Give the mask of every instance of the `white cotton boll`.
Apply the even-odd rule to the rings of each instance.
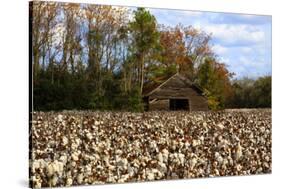
[[[133,162],[133,167],[138,168],[140,167],[140,163],[139,160],[135,159]]]
[[[41,188],[42,182],[42,180],[41,179],[34,176],[32,176],[31,178],[32,182],[33,180],[34,188]]]
[[[237,137],[234,133],[232,136],[232,140],[239,142],[240,141],[239,137]]]
[[[146,178],[150,181],[155,179],[154,174],[153,172],[149,171],[148,171],[146,175]]]
[[[93,137],[91,133],[87,133],[86,136],[88,140],[92,140]]]
[[[186,144],[180,141],[179,144],[179,149],[182,149],[185,145]]]
[[[99,126],[100,125],[100,121],[95,120],[94,125]]]
[[[174,140],[172,142],[172,149],[175,150],[176,150],[176,149],[178,146],[178,142]]]
[[[107,165],[107,168],[110,164],[109,163],[109,156],[105,156],[104,155],[103,160],[105,164],[106,167]]]
[[[165,175],[165,174],[157,170],[156,175],[156,179],[160,179],[164,177]]]
[[[169,155],[169,151],[166,149],[164,149],[162,150],[163,162],[168,162]]]
[[[99,155],[97,154],[92,154],[94,155],[89,157],[91,157],[91,160],[97,161],[101,159]]]
[[[60,122],[64,121],[63,120],[63,115],[60,114],[57,116],[57,120]]]
[[[229,144],[229,142],[227,140],[223,139],[218,143],[218,147],[220,148],[224,148],[228,146]]]
[[[78,155],[79,156],[80,155],[76,152],[74,152],[71,156],[74,161],[78,161],[79,159]]]
[[[260,132],[263,133],[265,132],[266,128],[262,126],[261,128],[260,126]]]
[[[193,169],[197,163],[197,158],[193,157],[193,158],[189,160],[189,164],[192,171]]]
[[[220,164],[223,162],[223,159],[221,155],[217,152],[215,152],[215,157],[216,161]]]
[[[230,157],[228,157],[228,161],[230,166],[233,166],[234,163],[232,158]]]
[[[108,168],[111,172],[112,171],[116,169],[116,167],[112,165],[109,165]]]
[[[60,168],[58,164],[58,162],[56,159],[52,164],[54,172],[57,173],[58,173]]]
[[[66,164],[67,160],[67,156],[66,155],[62,155],[59,159],[63,164]]]
[[[70,178],[67,178],[66,185],[67,186],[71,186],[73,182],[74,181]]]
[[[132,177],[135,173],[134,168],[130,166],[128,166],[128,170],[127,168],[129,176]]]
[[[197,172],[199,173],[197,174],[201,176],[204,175],[205,172],[204,171],[202,168],[199,168]]]
[[[215,158],[217,159],[220,155],[220,153],[216,152],[215,153]]]
[[[158,165],[158,169],[162,174],[166,173],[167,169],[167,167],[165,163],[160,163],[159,161]]]
[[[41,188],[42,182],[42,181],[39,177],[39,179],[34,176],[33,175],[32,179],[34,183],[34,188],[37,188],[35,189],[40,188]]]
[[[203,122],[203,127],[207,127],[207,123],[205,122]]]
[[[236,155],[235,153],[236,160],[239,160],[242,156],[242,148],[239,142],[238,145],[236,149]]]
[[[190,146],[190,144],[187,140],[184,145],[185,145],[185,148],[189,148]]]
[[[116,181],[115,177],[111,174],[107,177],[107,182],[110,183],[114,183]]]
[[[57,171],[60,177],[61,176],[62,176],[64,169],[64,164],[61,162],[57,162]]]
[[[78,184],[82,184],[83,182],[84,175],[81,173],[79,175],[78,173],[77,180]]]
[[[129,174],[124,174],[126,175],[122,175],[120,180],[117,182],[121,182],[122,183],[128,180],[129,176]]]
[[[216,176],[220,176],[220,173],[218,169],[214,169],[215,174]]]
[[[84,174],[88,175],[92,174],[92,169],[91,165],[86,165],[85,168]]]
[[[270,159],[270,157],[268,156],[266,156],[265,159],[268,163]]]
[[[264,167],[269,168],[269,164],[266,162],[264,162],[263,165]]]
[[[249,139],[253,139],[254,137],[252,131],[250,135],[249,134]]]
[[[128,162],[126,158],[122,159],[118,159],[116,163],[117,166],[122,169],[127,169],[127,166]]]
[[[80,138],[75,138],[75,142],[78,147],[82,142]]]
[[[193,140],[192,142],[192,146],[195,147],[201,144],[201,141],[199,140]]]
[[[56,186],[56,185],[58,181],[58,177],[56,176],[54,176],[50,181],[51,186]]]
[[[66,146],[68,143],[68,138],[64,136],[63,135],[62,142],[63,146]]]
[[[53,173],[55,172],[54,169],[53,164],[51,163],[49,164],[48,165],[46,169],[47,171],[47,176],[50,177],[55,174]]]
[[[152,171],[151,172],[155,174],[158,174],[159,172],[160,171],[154,168],[150,170]]]
[[[42,185],[41,182],[36,182],[34,187],[37,189],[41,188]]]
[[[72,167],[75,167],[76,166],[76,162],[74,161],[72,161],[71,164]]]
[[[264,138],[263,137],[259,137],[259,141],[261,145],[265,145],[266,142]]]
[[[222,165],[223,169],[226,169],[226,165],[228,164],[228,160],[225,158],[224,160],[223,158]]]
[[[220,124],[217,124],[217,127],[222,130],[223,128],[224,130],[224,125],[222,123],[218,123]]]
[[[181,165],[184,165],[185,159],[185,155],[180,153],[178,155],[179,160]]]
[[[217,128],[222,130],[223,128],[224,130],[224,127],[222,123],[219,123],[215,126],[217,126]]]
[[[71,149],[74,150],[76,150],[77,149],[79,145],[75,144],[77,143],[72,143],[71,145]]]
[[[123,153],[122,150],[118,149],[115,151],[116,156],[117,155],[121,155]]]
[[[177,164],[179,161],[177,157],[177,153],[173,153],[169,154],[169,157],[172,162]]]
[[[155,141],[151,141],[149,147],[150,145],[150,148],[152,151],[156,151],[157,153],[158,149],[157,145]]]
[[[163,156],[161,152],[157,155],[157,160],[162,163],[163,163]]]
[[[32,171],[34,174],[35,170],[35,169],[39,169],[40,167],[40,161],[36,160],[35,159],[32,163]]]
[[[238,163],[235,167],[237,171],[241,171],[242,170],[242,166],[239,164]]]

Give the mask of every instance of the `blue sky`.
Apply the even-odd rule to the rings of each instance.
[[[252,78],[256,78],[260,76],[268,75],[272,74],[271,65],[271,16],[251,15],[241,14],[221,13],[190,11],[159,9],[153,9],[149,8],[150,12],[155,16],[159,24],[174,26],[180,23],[186,26],[192,25],[196,28],[201,29],[210,34],[212,34],[212,38],[211,42],[213,50],[217,54],[221,61],[225,63],[230,71],[236,74],[234,78],[248,77]]]

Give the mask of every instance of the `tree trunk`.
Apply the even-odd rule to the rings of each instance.
[[[144,77],[144,55],[141,55],[141,68],[140,73],[141,71],[140,76],[140,93],[142,94],[143,89]]]
[[[34,55],[33,59],[34,63],[32,64],[34,64],[33,69],[34,81],[36,82],[38,77],[39,69],[39,54],[38,50],[34,50],[33,55]]]

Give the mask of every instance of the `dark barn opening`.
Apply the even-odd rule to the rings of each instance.
[[[188,99],[170,99],[169,102],[170,105],[169,106],[170,110],[175,110],[173,111],[180,110],[184,110],[188,111],[190,110],[189,107],[189,103]]]

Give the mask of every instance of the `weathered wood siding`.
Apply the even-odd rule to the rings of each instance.
[[[175,75],[166,82],[166,83],[159,87],[150,94],[149,93],[149,98],[150,100],[155,99],[161,99],[156,102],[149,104],[149,110],[157,110],[161,109],[165,110],[169,110],[169,99],[188,99],[189,101],[190,111],[203,111],[208,110],[208,107],[207,98],[202,95],[192,84],[192,83],[188,81],[183,79],[180,75]]]
[[[193,111],[204,111],[208,110],[208,103],[206,98],[202,96],[193,96],[190,101],[190,110]]]
[[[149,110],[156,110],[154,111],[159,110],[157,111],[164,110],[169,110],[169,99],[162,99],[164,100],[159,100],[155,102],[149,104]]]

